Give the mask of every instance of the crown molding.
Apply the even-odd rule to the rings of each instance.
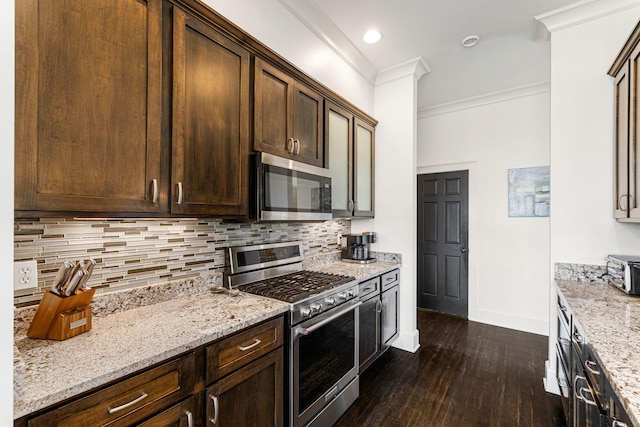
[[[379,71],[375,82],[375,86],[379,86],[412,75],[416,82],[418,80],[424,75],[431,72],[431,68],[423,57],[417,57],[394,66]]]
[[[287,9],[314,34],[340,57],[350,66],[370,83],[374,85],[378,70],[337,26],[315,3],[313,0],[277,0]]]
[[[548,82],[540,82],[527,85],[519,86],[504,90],[494,92],[479,96],[473,97],[429,107],[425,107],[418,109],[418,118],[420,119],[459,111],[512,100],[524,97],[550,92],[550,83]]]
[[[535,38],[545,32],[548,39],[551,33],[569,28],[632,8],[640,6],[640,0],[582,0],[569,5],[534,17],[535,22],[534,37]]]

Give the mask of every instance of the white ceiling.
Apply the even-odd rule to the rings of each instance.
[[[513,88],[549,81],[549,43],[546,37],[539,37],[534,30],[534,17],[577,2],[574,0],[298,0],[278,0],[366,78],[373,81],[377,72],[419,57],[425,59],[432,71],[419,81],[418,108],[426,108]],[[364,32],[374,26],[384,33],[382,41],[374,45],[368,45],[361,40]],[[460,41],[469,34],[480,34],[480,42],[473,48],[463,48]]]

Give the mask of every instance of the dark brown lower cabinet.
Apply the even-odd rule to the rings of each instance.
[[[196,404],[193,396],[173,406],[139,425],[141,427],[194,427],[199,417],[197,417]]]
[[[227,426],[239,427],[244,426],[281,426],[283,422],[283,360],[282,347],[260,358],[218,381],[206,389],[206,414],[205,425],[226,427]]]

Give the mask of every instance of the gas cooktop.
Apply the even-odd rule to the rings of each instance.
[[[305,270],[299,271],[250,283],[237,287],[239,290],[250,293],[272,298],[291,303],[295,303],[303,300],[312,295],[326,291],[346,283],[353,281],[354,277]]]

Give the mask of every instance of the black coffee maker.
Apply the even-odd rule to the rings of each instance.
[[[341,255],[342,261],[360,263],[368,263],[375,262],[376,258],[370,256],[369,244],[376,242],[376,234],[373,232],[364,232],[360,234],[351,234],[343,235],[341,239]]]

